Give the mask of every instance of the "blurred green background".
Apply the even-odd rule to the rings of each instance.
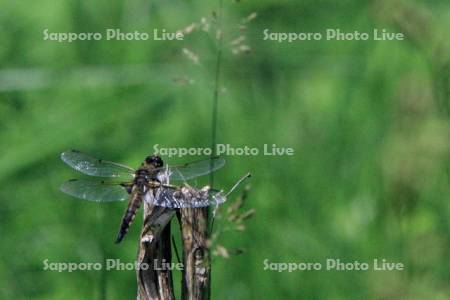
[[[256,215],[246,223],[246,231],[225,233],[218,242],[228,249],[244,248],[243,255],[214,259],[212,291],[213,299],[449,299],[449,191],[450,134],[449,113],[450,4],[446,1],[266,1],[224,1],[222,78],[218,111],[217,143],[260,148],[265,144],[294,148],[295,156],[227,156],[227,165],[215,174],[216,187],[229,188],[244,172],[252,171],[251,190],[244,209],[256,208]],[[78,176],[58,158],[61,152],[74,147],[96,156],[137,167],[156,143],[164,147],[209,147],[211,143],[211,116],[216,46],[215,1],[45,1],[2,1],[0,12],[0,230],[0,299],[134,299],[136,294],[135,271],[44,272],[42,262],[101,262],[105,258],[117,258],[127,263],[135,260],[141,217],[133,226],[122,244],[113,244],[126,203],[112,203],[108,205],[78,201],[57,190],[64,180]],[[63,43],[43,40],[43,32],[104,32],[106,28],[119,28],[123,31],[151,32],[156,28],[174,32],[194,23],[199,26],[182,41],[82,41]],[[330,27],[348,31],[370,32],[375,28],[405,33],[406,41],[309,41],[289,43],[263,40],[263,32],[323,32]],[[375,272],[300,271],[281,273],[265,270],[263,262],[324,262],[328,257],[347,262],[371,262],[375,258],[404,263],[405,271]],[[169,164],[189,161],[199,157],[165,158]],[[222,217],[214,228],[228,226]],[[254,12],[258,16],[252,20],[245,19]],[[175,274],[175,285],[179,287],[179,274]]]

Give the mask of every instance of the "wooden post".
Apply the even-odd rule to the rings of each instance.
[[[183,265],[184,267],[182,277],[182,300],[196,300],[209,299],[210,287],[210,256],[207,244],[207,224],[208,208],[186,208],[180,209],[179,220],[181,230],[183,245]]]
[[[168,270],[161,267],[163,262],[167,263],[171,263],[171,243],[170,222],[176,211],[165,208],[151,205],[144,202],[144,222],[141,233],[138,257],[138,263],[149,267],[148,269],[138,268],[137,270],[138,300],[168,300],[175,299],[173,290],[173,286],[171,270]]]

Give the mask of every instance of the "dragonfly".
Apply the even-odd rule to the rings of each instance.
[[[70,179],[61,185],[60,190],[69,195],[84,200],[99,202],[111,202],[128,200],[128,206],[123,216],[116,243],[120,243],[123,239],[132,223],[143,200],[152,205],[165,207],[170,209],[207,207],[213,205],[218,205],[225,202],[227,194],[206,186],[201,189],[192,188],[186,181],[197,177],[206,175],[224,166],[226,160],[221,157],[216,157],[173,166],[165,166],[160,156],[156,155],[147,156],[138,169],[134,169],[119,163],[96,158],[77,150],[72,150],[61,153],[61,160],[80,173],[90,176],[109,179],[105,180]],[[181,186],[169,184],[173,181],[184,181]]]

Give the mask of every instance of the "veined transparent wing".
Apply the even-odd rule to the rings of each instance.
[[[189,187],[184,186],[176,189],[172,188],[162,188],[158,189],[155,197],[152,197],[153,205],[165,207],[173,209],[178,208],[196,208],[217,205],[221,204],[226,201],[226,196],[220,191],[207,188],[200,189],[200,190]]]
[[[128,193],[125,187],[117,183],[109,183],[101,181],[93,181],[77,179],[73,179],[68,181],[67,181],[61,185],[60,190],[67,194],[81,199],[98,202],[103,202],[122,201],[128,198]]]
[[[172,166],[168,166],[170,176],[170,180],[181,181],[189,180],[201,176],[206,175],[217,170],[225,165],[225,159],[221,157],[212,157],[214,158],[197,161],[192,162],[180,165]]]
[[[126,180],[132,178],[134,174],[135,170],[127,166],[116,163],[109,161],[94,158],[88,155],[77,150],[72,150],[61,153],[61,158],[63,161],[74,169],[82,173],[90,176],[107,177],[120,177]]]

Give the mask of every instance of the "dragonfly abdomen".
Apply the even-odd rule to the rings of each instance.
[[[118,235],[116,241],[116,243],[120,243],[129,230],[129,228],[134,220],[137,211],[141,205],[142,201],[142,193],[136,190],[134,190],[131,197],[126,211],[122,219],[122,221]]]

